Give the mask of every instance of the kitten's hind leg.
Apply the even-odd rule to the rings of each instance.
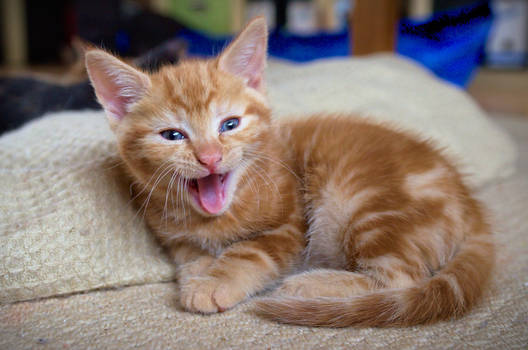
[[[367,275],[342,270],[322,269],[317,269],[291,276],[285,279],[283,283],[275,292],[276,295],[281,295],[295,296],[307,298],[322,297],[349,297],[355,295],[364,294],[380,287],[376,280]]]
[[[407,288],[417,284],[421,280],[426,279],[426,274],[418,267],[405,263],[403,259],[399,259],[393,255],[388,254],[371,259],[361,259],[362,267],[360,272],[352,272],[344,270],[322,269],[311,270],[300,274],[291,276],[285,279],[282,285],[276,290],[275,295],[281,295],[296,296],[305,298],[328,297],[344,298],[362,294],[366,294],[377,290],[391,288]]]

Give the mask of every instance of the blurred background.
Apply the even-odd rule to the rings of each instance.
[[[208,56],[218,53],[248,20],[258,15],[266,16],[270,29],[269,53],[271,57],[300,63],[328,57],[366,55],[381,52],[395,52],[421,63],[442,79],[467,90],[487,110],[528,116],[528,0],[48,0],[0,0],[0,15],[2,19],[0,29],[0,77],[30,77],[44,82],[68,87],[86,81],[82,53],[87,44],[102,47],[124,57],[145,69],[154,69],[165,62],[175,62],[183,57]],[[5,94],[7,79],[0,81],[0,113],[5,113],[3,106],[9,103]],[[29,88],[22,85],[10,92]]]

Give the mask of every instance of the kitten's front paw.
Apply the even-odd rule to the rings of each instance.
[[[195,277],[191,278],[181,285],[181,292],[180,301],[183,307],[188,311],[206,313],[211,313],[222,312],[234,306],[246,297],[242,290],[236,287],[232,281],[224,280],[212,277],[205,276],[203,277]]]
[[[189,278],[196,277],[204,274],[214,261],[214,258],[208,256],[204,256],[192,261],[181,265],[178,270],[178,279],[181,284],[185,283]]]

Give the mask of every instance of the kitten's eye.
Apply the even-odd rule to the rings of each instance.
[[[231,118],[222,122],[220,128],[219,132],[221,133],[223,132],[232,130],[238,127],[240,121],[239,118]]]
[[[165,130],[160,133],[161,136],[166,139],[172,141],[178,140],[182,140],[186,138],[186,136],[181,132],[177,130]]]

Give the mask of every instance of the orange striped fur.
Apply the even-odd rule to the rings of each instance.
[[[234,42],[216,59],[188,61],[175,66],[168,66],[153,74],[146,74],[99,50],[87,52],[87,68],[99,100],[106,111],[128,171],[136,183],[136,200],[152,230],[167,247],[179,267],[180,303],[191,312],[210,313],[225,311],[255,293],[281,283],[271,296],[256,301],[260,314],[281,322],[317,326],[380,326],[421,324],[463,315],[477,301],[488,279],[494,258],[494,246],[480,205],[471,195],[455,168],[429,143],[388,127],[351,116],[318,115],[291,121],[272,121],[263,82],[267,31],[264,19],[258,18],[250,23]]]

